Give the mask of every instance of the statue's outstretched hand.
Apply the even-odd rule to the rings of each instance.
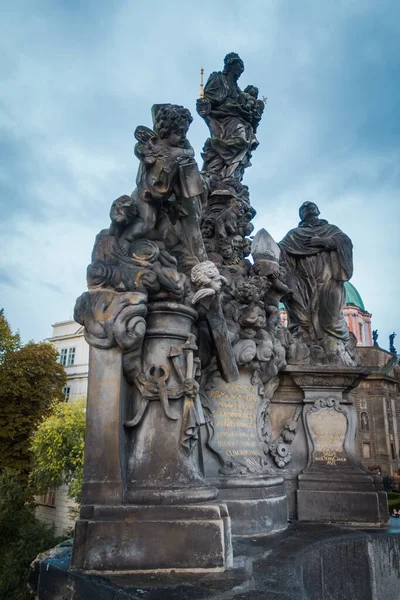
[[[206,98],[199,98],[196,102],[196,109],[199,115],[204,118],[204,117],[208,116],[211,111],[211,105],[210,101]]]

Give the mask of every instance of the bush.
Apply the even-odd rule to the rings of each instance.
[[[388,493],[388,503],[389,513],[391,513],[395,507],[398,510],[400,510],[400,494],[391,492],[392,493]]]
[[[62,540],[54,536],[54,531],[35,517],[34,506],[26,503],[24,490],[19,482],[19,474],[6,469],[0,477],[0,599],[5,600],[31,600],[31,596],[27,590],[27,579],[30,565],[39,553],[49,549]]]
[[[400,493],[392,492],[388,492],[387,494],[389,502],[391,500],[400,500]]]

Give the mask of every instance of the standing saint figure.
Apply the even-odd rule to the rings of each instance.
[[[326,350],[332,350],[332,338],[343,341],[346,347],[349,340],[349,332],[343,313],[345,302],[345,293],[344,282],[349,280],[353,274],[352,242],[339,228],[319,218],[320,211],[314,202],[304,202],[299,210],[300,222],[298,226],[287,233],[279,245],[281,250],[281,262],[287,271],[286,283],[293,291],[293,295],[286,298],[285,303],[289,320],[289,329],[293,334],[308,343],[320,345]]]
[[[237,82],[244,70],[244,63],[237,53],[229,53],[224,60],[224,68],[222,72],[212,72],[204,88],[204,97],[197,100],[197,111],[207,124],[210,130],[211,136],[204,145],[202,156],[204,160],[203,171],[220,176],[223,179],[231,178],[241,180],[246,167],[250,166],[251,152],[257,147],[259,143],[255,135],[255,131],[260,120],[264,109],[264,104],[262,100],[258,100],[258,89],[253,86],[248,86],[244,92],[239,87]]]

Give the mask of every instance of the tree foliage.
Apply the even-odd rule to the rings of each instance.
[[[9,325],[9,324],[4,315],[4,309],[0,309],[0,364],[3,360],[4,355],[8,352],[12,352],[16,350],[21,347],[21,342],[20,338],[19,333],[13,334]]]
[[[77,502],[80,502],[83,476],[83,461],[84,439],[86,420],[85,407],[86,403],[84,398],[70,403],[63,403],[54,406],[51,414],[42,421],[33,435],[31,447],[33,459],[32,479],[36,490],[44,492],[51,487],[58,487],[62,484],[68,485],[69,496]]]
[[[38,343],[30,342],[22,347],[18,335],[12,333],[2,311],[0,317],[0,352],[1,356],[0,363],[0,473],[6,468],[10,468],[19,472],[21,481],[27,483],[30,469],[30,437],[40,421],[54,402],[63,400],[62,388],[65,384],[66,378],[64,369],[58,362],[58,352],[51,344],[44,342]]]
[[[6,469],[0,477],[0,597],[4,600],[27,600],[31,597],[27,590],[27,581],[29,566],[39,553],[49,549],[58,543],[60,539],[56,538],[52,529],[35,517],[34,507],[26,503],[24,490],[19,481],[18,474]]]

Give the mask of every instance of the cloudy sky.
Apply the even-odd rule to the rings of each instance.
[[[243,57],[246,69],[239,83],[243,87],[253,82],[269,100],[258,133],[260,144],[243,181],[250,186],[252,204],[256,209],[255,228],[265,227],[278,242],[298,221],[298,208],[305,199],[317,202],[322,216],[343,229],[354,241],[355,273],[352,282],[358,288],[380,334],[379,343],[387,348],[389,332],[400,331],[399,251],[400,247],[400,3],[396,0],[203,0],[199,3],[188,0],[12,0],[0,8],[0,190],[1,212],[0,301],[13,328],[19,330],[24,340],[50,337],[52,323],[72,317],[75,300],[85,289],[85,272],[96,233],[109,224],[109,208],[114,198],[133,190],[137,167],[133,133],[138,124],[151,125],[150,105],[168,101],[185,105],[196,115],[189,136],[198,157],[208,129],[195,112],[200,66],[206,74],[222,68],[223,55],[234,50]]]

